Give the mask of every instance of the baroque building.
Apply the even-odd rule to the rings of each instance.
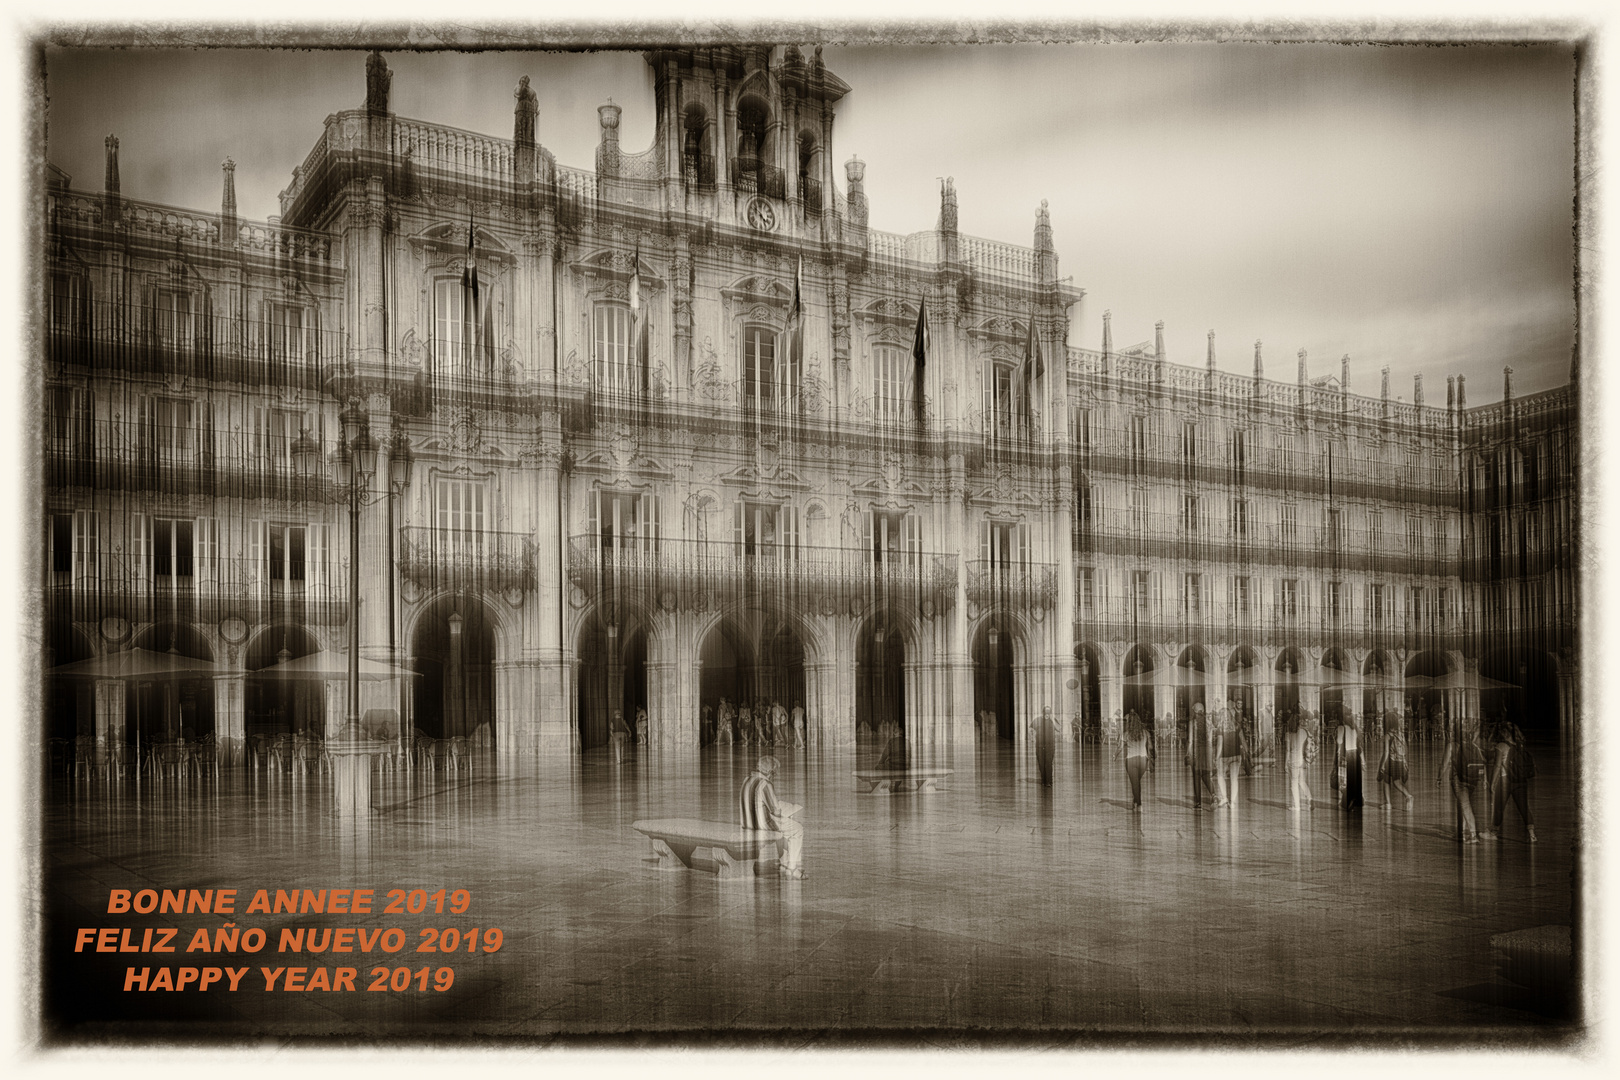
[[[333,113],[266,223],[239,218],[228,160],[218,212],[164,207],[122,195],[113,136],[99,193],[47,167],[44,561],[48,735],[103,743],[211,735],[227,760],[255,736],[338,730],[350,709],[370,732],[488,740],[499,753],[563,756],[605,745],[612,710],[646,709],[650,742],[669,751],[699,746],[703,706],[762,697],[805,706],[812,746],[852,748],[862,725],[900,724],[913,741],[950,755],[997,738],[1021,742],[1043,706],[1090,725],[1132,708],[1172,724],[1196,703],[1235,700],[1263,731],[1287,708],[1434,706],[1458,717],[1493,710],[1492,679],[1524,688],[1512,701],[1530,724],[1567,725],[1575,713],[1575,386],[1470,410],[1463,379],[1448,379],[1445,405],[1399,401],[1349,392],[1349,359],[1315,377],[1301,351],[1293,379],[1267,379],[1257,341],[1252,376],[1216,370],[1213,332],[1203,366],[1169,363],[1163,339],[1115,349],[1107,315],[1100,349],[1068,344],[1069,312],[1084,294],[1062,277],[1044,203],[1028,248],[961,235],[948,180],[935,229],[902,237],[870,228],[860,160],[835,168],[828,152],[844,83],[796,46],[653,50],[656,132],[650,149],[621,150],[618,105],[603,105],[594,170],[565,166],[535,140],[537,99],[523,79],[510,141],[393,115],[387,62],[371,55],[364,107]],[[121,674],[109,658],[133,649],[192,662],[193,671]],[[347,702],[351,641],[364,661],[357,703]]]

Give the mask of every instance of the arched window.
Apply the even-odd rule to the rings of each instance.
[[[633,317],[628,305],[616,302],[599,302],[594,305],[593,318],[593,351],[597,386],[607,393],[629,393],[642,385],[636,367],[633,344]]]
[[[683,121],[682,163],[684,181],[690,187],[712,186],[715,182],[714,159],[707,146],[707,116],[702,106],[692,102],[685,109]]]

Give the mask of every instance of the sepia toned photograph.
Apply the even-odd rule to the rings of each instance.
[[[36,1032],[45,1049],[251,1045],[706,1047],[1501,1046],[1564,1052],[1587,1034],[1585,501],[1585,40],[1533,32],[1320,41],[1029,32],[967,42],[858,27],[766,36],[742,23],[705,29],[294,31],[44,29],[33,42],[26,440],[38,469],[26,498],[24,752],[35,816]]]

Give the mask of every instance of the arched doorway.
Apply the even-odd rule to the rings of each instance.
[[[707,634],[700,650],[700,706],[713,707],[717,716],[722,698],[738,710],[744,703],[753,711],[779,702],[790,714],[795,705],[806,706],[805,649],[798,630],[791,621],[766,611],[752,610],[725,615]],[[772,738],[767,711],[764,727]]]
[[[1300,684],[1305,672],[1304,656],[1297,647],[1289,647],[1282,650],[1274,666],[1273,677],[1273,703],[1274,715],[1279,722],[1290,713],[1300,710]]]
[[[1175,676],[1175,716],[1178,736],[1189,730],[1191,712],[1195,705],[1205,705],[1206,712],[1210,711],[1206,691],[1205,650],[1200,646],[1193,645],[1185,648],[1177,658]]]
[[[130,681],[126,686],[126,729],[133,727],[130,739],[139,738],[143,744],[149,741],[199,740],[214,733],[214,688],[212,679]],[[211,662],[215,659],[207,639],[193,627],[183,624],[159,624],[148,628],[135,638],[132,646],[160,652],[172,652],[191,658]]]
[[[1154,673],[1154,657],[1151,647],[1139,644],[1132,647],[1124,657],[1122,715],[1127,718],[1134,710],[1149,729],[1156,729]]]
[[[318,643],[308,631],[297,625],[272,626],[260,633],[250,645],[245,660],[248,675],[244,682],[245,734],[250,738],[257,735],[306,734],[322,737],[327,729],[326,706],[326,684],[323,680],[281,678],[265,672],[284,660],[293,660],[319,651]]]
[[[1230,655],[1226,669],[1226,694],[1228,707],[1237,711],[1251,730],[1257,730],[1258,716],[1255,685],[1263,673],[1258,655],[1252,647],[1240,646]]]
[[[901,634],[878,615],[865,622],[857,642],[856,655],[856,708],[857,734],[880,732],[885,724],[892,724],[897,734],[906,734],[904,646]]]
[[[646,708],[649,702],[646,672],[648,637],[645,629],[638,625],[626,626],[612,621],[600,610],[591,616],[582,628],[578,644],[580,664],[577,724],[581,751],[609,745],[612,713],[621,710],[626,724],[633,732],[638,709]]]
[[[1014,740],[1015,711],[1017,704],[1013,671],[1014,638],[1007,623],[999,623],[993,617],[984,621],[975,635],[972,650],[974,670],[974,717],[987,719],[993,714],[993,726],[979,725],[980,739],[995,738],[1001,740]]]
[[[464,736],[492,747],[495,735],[494,654],[494,628],[480,601],[447,596],[433,603],[417,620],[411,639],[410,658],[420,677],[412,681],[412,720],[416,733],[440,740]]]
[[[1363,665],[1361,672],[1364,682],[1361,694],[1362,711],[1364,716],[1376,716],[1381,719],[1385,711],[1404,708],[1401,698],[1398,667],[1385,650],[1372,650]]]
[[[1447,700],[1450,696],[1447,691],[1429,689],[1425,683],[1449,673],[1449,664],[1443,651],[1437,650],[1427,650],[1413,654],[1407,661],[1404,672],[1404,695],[1407,708],[1413,712],[1420,736],[1443,739],[1448,733],[1449,724],[1457,717],[1454,703]]]
[[[1497,720],[1505,717],[1518,725],[1527,734],[1537,731],[1556,732],[1559,726],[1559,704],[1556,658],[1542,650],[1516,645],[1491,651],[1480,662],[1480,674],[1488,679],[1507,684],[1512,688],[1482,692],[1481,710],[1488,719]]]
[[[1321,712],[1324,717],[1338,719],[1346,705],[1355,704],[1365,716],[1367,712],[1364,704],[1349,694],[1343,684],[1356,673],[1345,651],[1338,647],[1330,647],[1324,653],[1320,668],[1339,673],[1328,678],[1337,680],[1338,684],[1324,682],[1320,689],[1319,698]]]

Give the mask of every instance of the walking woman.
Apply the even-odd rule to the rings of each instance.
[[[1132,808],[1134,812],[1141,813],[1141,780],[1149,765],[1150,734],[1133,710],[1125,724],[1122,744],[1116,747],[1116,759],[1123,752],[1126,773],[1132,790]]]
[[[1456,727],[1444,727],[1447,743],[1437,781],[1450,786],[1462,821],[1462,843],[1467,844],[1480,844],[1475,816],[1472,807],[1471,784],[1475,767],[1483,768],[1483,755],[1478,745],[1477,734],[1470,725],[1465,731],[1459,723]]]
[[[1218,805],[1234,805],[1237,800],[1237,787],[1246,754],[1245,740],[1228,710],[1220,709],[1216,716],[1216,720],[1219,760],[1217,777],[1222,799]]]
[[[1343,721],[1336,735],[1336,761],[1339,769],[1342,808],[1349,813],[1360,810],[1363,804],[1360,734],[1358,719],[1353,711],[1346,709],[1342,713]]]
[[[1534,762],[1526,746],[1523,734],[1516,724],[1505,721],[1498,727],[1496,754],[1495,788],[1498,793],[1493,800],[1495,832],[1500,833],[1504,822],[1506,801],[1511,800],[1526,826],[1529,843],[1537,843],[1537,838],[1529,801],[1529,786],[1535,775]]]
[[[1209,728],[1203,706],[1195,703],[1190,719],[1186,760],[1192,775],[1192,796],[1194,809],[1202,809],[1202,795],[1205,788],[1214,796],[1215,786],[1213,775],[1212,734]]]
[[[1296,812],[1302,808],[1311,810],[1313,797],[1306,775],[1306,767],[1315,757],[1315,745],[1311,738],[1309,727],[1303,722],[1297,710],[1289,710],[1286,717],[1285,758],[1288,785],[1287,792],[1288,809]]]
[[[1398,711],[1389,710],[1384,737],[1383,757],[1377,775],[1377,781],[1383,785],[1384,807],[1387,812],[1393,805],[1394,792],[1399,791],[1404,797],[1406,810],[1411,811],[1415,799],[1406,784],[1408,776],[1407,754],[1408,750],[1402,716]]]

